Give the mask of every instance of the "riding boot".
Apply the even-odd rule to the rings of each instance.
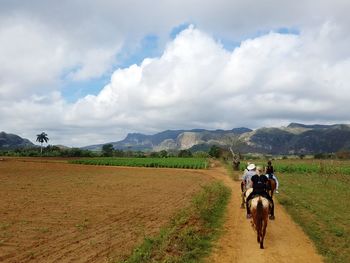
[[[249,205],[248,204],[247,202],[246,207],[247,215],[250,214],[251,214]]]
[[[271,214],[270,212],[271,216],[274,216],[274,205],[271,205]]]

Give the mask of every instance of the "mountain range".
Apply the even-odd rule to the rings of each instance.
[[[139,133],[129,133],[124,140],[109,143],[116,149],[127,150],[158,151],[163,150],[174,150],[189,149],[193,151],[210,149],[211,145],[217,145],[223,147],[232,147],[235,152],[248,153],[285,154],[296,154],[329,153],[343,150],[346,151],[350,150],[350,125],[346,124],[322,125],[318,124],[312,125],[308,125],[297,123],[292,123],[285,127],[273,128],[266,127],[253,130],[243,127],[230,130],[206,130],[202,129],[184,130],[168,130],[152,135],[147,135]],[[102,144],[83,147],[84,149],[95,150],[101,150]]]
[[[185,149],[189,149],[192,151],[207,150],[213,145],[217,145],[225,148],[232,147],[235,152],[248,153],[281,154],[302,154],[329,153],[341,151],[350,151],[350,125],[346,124],[322,125],[318,124],[312,125],[308,125],[297,123],[292,123],[285,127],[264,127],[253,130],[245,127],[237,128],[230,130],[207,130],[203,129],[181,130],[167,130],[151,135],[147,135],[139,133],[129,133],[124,140],[109,143],[116,149],[125,150],[158,151],[162,150],[175,151]],[[32,147],[35,146],[32,142],[17,135],[3,132],[0,132],[0,150],[12,150],[18,148]],[[85,146],[81,148],[96,151],[102,150],[103,144]]]

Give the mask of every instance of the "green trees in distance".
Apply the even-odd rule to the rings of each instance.
[[[40,142],[41,146],[41,150],[40,152],[42,156],[42,146],[45,141],[46,144],[49,140],[48,135],[44,132],[43,132],[39,134],[38,133],[36,141],[39,142]]]
[[[180,150],[178,154],[178,157],[191,157],[193,156],[191,151],[189,150]]]
[[[114,155],[113,154],[114,148],[112,144],[104,144],[102,147],[102,155],[106,157],[110,157]]]
[[[162,150],[159,152],[159,156],[162,158],[164,158],[168,157],[168,152],[166,150]]]
[[[219,158],[221,154],[221,150],[222,152],[221,148],[215,145],[212,145],[209,151],[209,155],[214,158]]]

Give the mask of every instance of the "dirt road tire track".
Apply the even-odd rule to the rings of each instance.
[[[311,263],[323,262],[322,257],[317,253],[313,244],[298,225],[295,224],[282,206],[276,200],[275,209],[276,221],[269,221],[267,228],[267,232],[264,243],[265,249],[260,249],[256,239],[256,234],[251,226],[250,220],[245,218],[245,209],[240,209],[240,183],[232,180],[227,174],[226,170],[222,167],[216,167],[217,173],[217,179],[223,180],[226,185],[232,190],[232,194],[225,220],[224,228],[224,232],[221,237],[214,246],[213,251],[207,262],[214,263],[232,263],[287,262],[296,262],[301,263],[306,262]]]

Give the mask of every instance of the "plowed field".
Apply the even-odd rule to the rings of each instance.
[[[158,233],[160,227],[167,223],[170,217],[180,209],[188,205],[192,196],[201,186],[212,180],[211,171],[201,171],[169,169],[133,168],[110,167],[75,165],[62,162],[46,162],[28,159],[5,159],[0,162],[0,262],[106,262],[126,257],[137,244],[146,236]]]

